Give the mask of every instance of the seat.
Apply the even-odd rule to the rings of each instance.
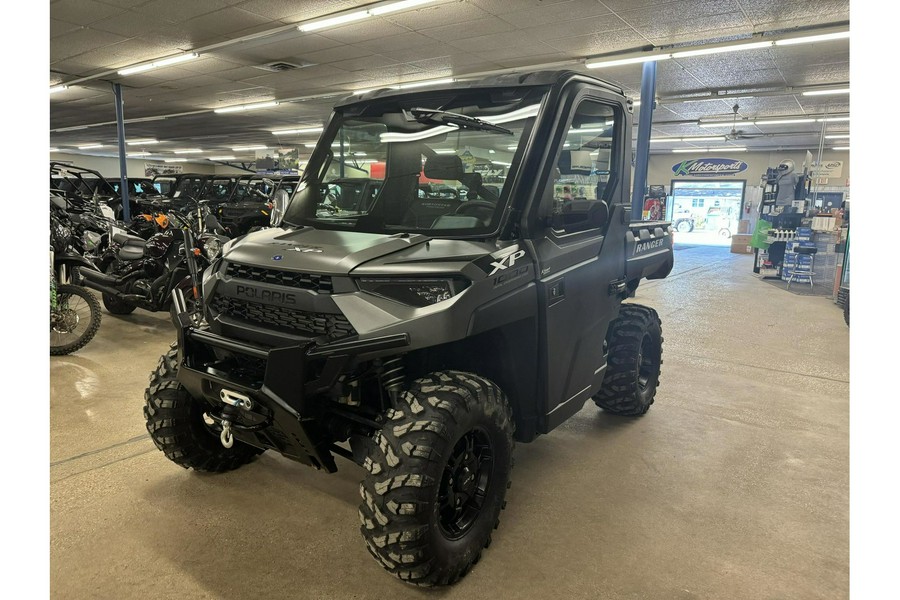
[[[811,288],[814,286],[813,279],[815,274],[814,269],[814,259],[818,249],[814,247],[799,247],[793,251],[798,255],[798,259],[789,276],[787,286],[789,290],[791,285],[795,280],[805,283],[807,278]],[[800,261],[802,256],[810,256],[808,264]]]

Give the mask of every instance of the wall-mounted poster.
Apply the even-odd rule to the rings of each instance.
[[[170,175],[183,173],[183,166],[175,164],[155,163],[151,163],[145,162],[144,169],[145,177],[153,177],[159,175]]]

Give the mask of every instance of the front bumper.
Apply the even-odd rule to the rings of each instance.
[[[208,405],[239,415],[244,425],[233,424],[232,433],[237,440],[257,447],[275,450],[287,457],[328,472],[336,471],[332,448],[333,442],[323,422],[323,407],[313,399],[334,386],[354,356],[368,352],[377,352],[408,346],[409,338],[405,335],[363,340],[346,340],[323,345],[312,341],[286,347],[268,348],[225,337],[197,327],[176,292],[173,297],[176,314],[174,318],[178,334],[178,380],[194,398],[203,399]],[[262,380],[249,381],[229,372],[217,359],[217,350],[263,362],[264,366]],[[226,407],[221,399],[222,390],[238,393],[252,399],[252,409]]]

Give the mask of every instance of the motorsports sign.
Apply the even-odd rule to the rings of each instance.
[[[702,158],[686,160],[672,166],[672,170],[675,176],[698,177],[714,177],[731,175],[735,175],[744,171],[748,168],[748,164],[742,161],[728,158]]]
[[[813,163],[811,177],[816,178],[838,178],[842,176],[843,165],[843,161],[833,160],[835,161],[823,161],[821,164],[817,163]]]

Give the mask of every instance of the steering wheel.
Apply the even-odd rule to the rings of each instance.
[[[496,205],[486,201],[468,201],[462,203],[455,211],[455,215],[464,215],[473,216],[478,218],[487,223],[493,215]]]

